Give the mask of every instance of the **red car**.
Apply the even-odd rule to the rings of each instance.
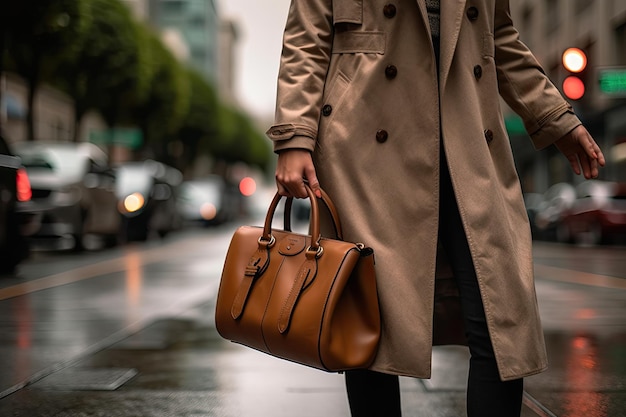
[[[563,239],[572,242],[586,244],[595,244],[626,241],[626,183],[611,182],[596,180],[588,180],[577,186],[577,198],[569,209],[565,212],[560,225],[563,232]]]

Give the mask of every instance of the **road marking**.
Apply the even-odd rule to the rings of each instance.
[[[541,417],[558,417],[553,413],[546,407],[528,393],[529,392],[523,391],[523,404],[527,406],[530,409],[536,414]]]
[[[0,300],[3,300],[28,294],[34,292],[76,282],[82,280],[109,273],[118,272],[124,269],[123,258],[117,258],[77,268],[48,276],[34,280],[0,289]]]
[[[198,242],[200,238],[178,241],[173,244],[145,250],[131,247],[120,257],[80,267],[47,276],[41,278],[0,289],[0,301],[15,297],[22,296],[34,292],[73,283],[92,278],[104,275],[123,271],[127,268],[126,259],[129,255],[139,255],[140,257],[142,266],[157,262],[162,261],[171,257],[174,250],[182,254],[189,253],[191,248],[198,248]]]
[[[614,289],[626,289],[626,279],[609,276],[590,273],[568,269],[561,268],[538,264],[535,264],[535,274],[542,279],[570,283]]]

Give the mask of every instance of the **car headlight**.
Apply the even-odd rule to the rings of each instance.
[[[201,217],[205,220],[211,220],[215,218],[217,214],[217,209],[214,204],[209,203],[205,203],[201,206],[200,211]]]
[[[145,199],[143,195],[139,192],[135,192],[125,197],[121,205],[121,209],[123,209],[123,212],[132,213],[136,212],[142,208],[145,204]]]

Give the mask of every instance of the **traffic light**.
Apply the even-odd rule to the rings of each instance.
[[[587,56],[581,49],[575,48],[569,48],[562,54],[562,61],[563,67],[567,70],[568,74],[565,78],[562,85],[563,92],[567,98],[574,100],[578,100],[582,98],[585,93],[585,84],[581,73],[584,71],[587,66]]]

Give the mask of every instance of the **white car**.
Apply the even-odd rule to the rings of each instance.
[[[21,142],[14,144],[14,151],[20,158],[29,176],[32,189],[32,210],[42,215],[41,223],[30,239],[55,249],[66,249],[83,250],[85,237],[90,234],[102,236],[108,244],[116,242],[120,227],[120,217],[117,211],[117,199],[114,192],[115,176],[109,165],[106,153],[94,144],[85,142]]]
[[[199,223],[203,225],[219,224],[233,220],[239,216],[242,210],[242,198],[241,194],[237,188],[229,185],[221,176],[215,175],[211,175],[200,179],[184,181],[181,185],[178,197],[178,209],[181,216],[184,221],[194,223]]]

